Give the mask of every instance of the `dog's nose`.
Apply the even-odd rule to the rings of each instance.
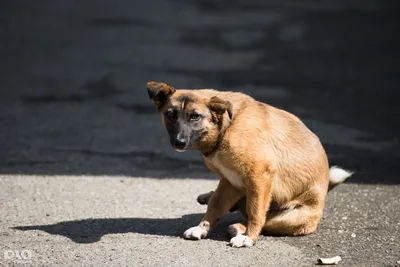
[[[174,144],[175,148],[180,149],[184,149],[186,147],[186,143],[187,144],[185,139],[180,138],[176,138],[174,142]]]

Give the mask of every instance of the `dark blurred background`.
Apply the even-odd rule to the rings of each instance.
[[[148,98],[145,85],[148,80],[164,81],[178,88],[212,88],[242,91],[262,101],[287,110],[299,116],[322,140],[332,163],[357,171],[350,182],[399,184],[399,139],[400,119],[399,96],[400,66],[399,1],[362,0],[357,1],[265,0],[213,0],[81,1],[28,1],[20,0],[0,2],[0,174],[99,175],[122,175],[161,178],[175,177],[202,178],[216,178],[204,167],[198,152],[179,154],[172,150],[158,114]]]

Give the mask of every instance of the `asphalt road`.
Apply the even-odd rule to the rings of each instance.
[[[399,95],[400,60],[399,9],[395,1],[244,1],[171,0],[125,1],[20,1],[0,2],[0,265],[95,266],[312,266],[318,257],[342,256],[341,266],[396,266],[400,260],[400,155],[399,151],[400,115]],[[296,114],[321,138],[331,162],[355,171],[355,176],[329,193],[323,219],[317,233],[303,237],[262,237],[255,247],[248,249],[229,248],[225,227],[238,216],[230,213],[206,240],[197,242],[180,239],[182,232],[197,223],[205,209],[195,201],[198,194],[214,189],[218,179],[207,170],[196,152],[177,154],[170,148],[167,135],[154,108],[147,96],[145,85],[148,80],[161,80],[181,88],[213,88],[243,91],[258,99]]]

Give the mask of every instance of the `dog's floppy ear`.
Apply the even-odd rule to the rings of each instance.
[[[231,102],[222,100],[216,96],[212,96],[214,97],[211,97],[207,104],[210,110],[214,111],[215,113],[219,115],[223,115],[226,112],[228,112],[229,118],[232,119],[232,106]]]
[[[152,99],[158,108],[161,108],[169,96],[173,94],[176,90],[176,89],[169,85],[161,82],[159,82],[151,81],[147,83],[147,88],[148,94],[150,99]]]

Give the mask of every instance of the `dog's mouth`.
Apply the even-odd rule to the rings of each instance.
[[[186,151],[188,149],[183,149],[175,148],[173,149],[177,152],[180,152],[181,153]]]

